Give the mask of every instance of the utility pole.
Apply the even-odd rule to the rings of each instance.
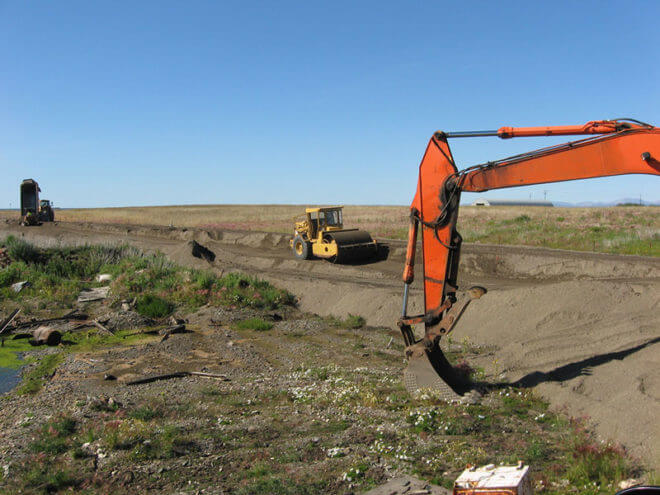
[[[543,191],[544,195],[544,201],[547,200],[547,196],[548,190],[545,190]]]

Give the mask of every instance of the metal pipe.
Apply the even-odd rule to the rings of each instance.
[[[476,137],[484,137],[497,136],[499,135],[497,130],[483,130],[481,131],[473,131],[451,132],[445,132],[444,135],[448,138]]]
[[[402,318],[406,318],[407,314],[407,310],[409,291],[409,284],[405,283],[404,286],[403,302],[402,311]]]

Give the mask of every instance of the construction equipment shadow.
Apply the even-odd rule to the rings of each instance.
[[[649,346],[656,344],[660,342],[660,337],[656,337],[636,346],[624,350],[606,353],[598,355],[575,362],[564,365],[547,372],[536,371],[528,374],[514,382],[503,382],[491,384],[482,384],[491,389],[497,389],[509,387],[520,388],[532,388],[542,383],[553,382],[564,382],[580,376],[586,376],[591,375],[591,368],[605,364],[614,360],[621,360]]]

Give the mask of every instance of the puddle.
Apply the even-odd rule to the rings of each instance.
[[[20,381],[20,369],[16,369],[0,367],[0,395],[8,392],[12,390]]]

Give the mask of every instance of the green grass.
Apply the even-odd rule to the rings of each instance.
[[[33,349],[33,347],[29,344],[28,339],[13,339],[11,335],[7,335],[4,341],[4,345],[0,349],[0,367],[15,369],[17,369],[26,364],[19,356],[19,354]]]
[[[120,330],[111,335],[100,333],[96,329],[85,332],[65,333],[62,338],[69,343],[67,350],[69,352],[89,352],[113,346],[122,345],[131,345],[160,338],[152,335],[146,334],[139,330]]]
[[[343,319],[338,317],[331,316],[327,318],[328,323],[337,328],[350,329],[358,329],[363,327],[366,325],[366,321],[363,317],[358,315],[354,315],[349,313],[347,317]]]
[[[42,427],[37,438],[29,446],[32,451],[36,453],[55,454],[59,454],[67,451],[70,444],[69,439],[76,429],[76,421],[72,418],[68,416],[63,416],[51,421]]]
[[[110,294],[111,300],[138,298],[138,311],[147,316],[156,318],[169,315],[177,308],[192,310],[206,304],[229,307],[247,307],[269,310],[296,304],[295,297],[287,291],[276,288],[266,281],[234,272],[221,278],[213,272],[186,268],[171,263],[161,254],[147,255],[128,245],[39,248],[22,240],[9,236],[0,244],[6,246],[13,261],[7,268],[0,270],[0,301],[29,310],[34,300],[48,301],[48,308],[68,308],[74,303],[81,289],[101,285],[93,280],[98,273],[108,273],[113,275]],[[19,281],[28,281],[31,285],[17,294],[10,286]]]
[[[152,318],[161,318],[170,315],[174,311],[175,307],[172,303],[161,297],[156,296],[152,294],[144,294],[137,298],[136,308],[137,312],[144,316]]]
[[[23,378],[21,384],[17,387],[16,392],[22,395],[33,395],[40,391],[46,380],[50,378],[58,366],[64,359],[64,353],[60,352],[59,353],[51,354],[44,356],[35,367],[28,372]]]
[[[143,421],[149,421],[159,416],[159,412],[158,411],[148,406],[143,406],[129,413],[129,417]]]
[[[568,249],[572,250],[648,256],[660,256],[660,232],[655,224],[633,226],[631,219],[622,219],[617,222],[604,220],[599,217],[588,217],[568,223],[564,217],[534,217],[524,214],[511,219],[497,220],[486,220],[482,223],[464,228],[459,224],[458,228],[465,242],[479,243],[526,245],[546,247],[556,249]],[[598,209],[591,213],[598,215]]]
[[[267,331],[272,329],[274,325],[270,322],[266,321],[261,318],[255,317],[239,321],[233,324],[234,328],[238,330],[246,330]]]
[[[567,474],[567,478],[575,485],[587,485],[595,483],[602,485],[606,485],[613,479],[622,479],[628,475],[629,471],[623,451],[619,448],[608,444],[599,444],[593,441],[582,439],[579,440],[572,453],[573,462]]]

